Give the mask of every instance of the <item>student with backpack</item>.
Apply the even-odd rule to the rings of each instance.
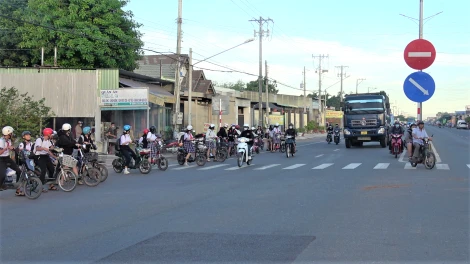
[[[33,151],[36,156],[36,162],[39,167],[41,171],[40,177],[39,177],[43,185],[45,187],[46,181],[45,176],[47,172],[51,178],[54,174],[54,165],[49,157],[54,155],[50,152],[50,148],[52,145],[50,138],[54,131],[50,128],[46,128],[42,131],[43,136],[38,138],[35,143]],[[57,186],[56,188],[53,183],[49,185],[49,190],[57,190]],[[43,193],[49,191],[44,187],[43,189]]]

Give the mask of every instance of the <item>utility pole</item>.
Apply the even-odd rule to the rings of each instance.
[[[269,86],[268,71],[268,67],[266,59],[265,62],[265,77],[266,85],[265,83],[266,91],[266,118],[268,124],[269,122],[269,115],[270,111],[269,102]]]
[[[329,57],[329,55],[317,55],[319,56],[312,55],[312,58],[318,58],[319,60],[319,65],[317,71],[319,75],[319,90],[318,95],[319,113],[319,124],[323,123],[322,122],[322,118],[321,115],[323,108],[322,110],[321,95],[321,79],[322,73],[328,72],[328,70],[322,70],[322,65],[321,67],[322,60]]]
[[[192,48],[190,48],[189,51],[189,71],[187,81],[188,79],[188,125],[192,125],[192,73],[193,69],[192,62]]]
[[[304,113],[305,115],[307,111],[306,109],[307,105],[306,101],[307,103],[306,96],[306,70],[304,65],[303,76],[303,81],[304,97]]]
[[[367,79],[363,78],[359,78],[361,79],[357,79],[356,82],[356,94],[358,94],[358,85],[363,81]]]
[[[420,0],[419,17],[419,39],[423,39],[423,11],[423,0]],[[417,120],[422,120],[422,103],[417,103]]]
[[[177,56],[176,75],[175,80],[176,78],[175,90],[176,100],[175,105],[174,126],[174,132],[177,133],[178,131],[178,127],[179,127],[177,123],[178,119],[178,116],[180,112],[180,93],[181,89],[180,72],[181,63],[180,58],[181,51],[182,31],[181,27],[182,25],[182,0],[178,0],[178,8],[177,29]]]
[[[343,102],[343,80],[346,75],[346,73],[343,73],[343,70],[344,68],[348,68],[348,66],[344,66],[343,65],[339,66],[336,66],[336,68],[340,68],[341,70],[339,75],[337,76],[341,78],[341,82],[340,95],[340,102]]]
[[[262,109],[262,86],[263,82],[262,73],[262,39],[264,35],[265,32],[267,37],[268,35],[269,37],[269,30],[265,31],[264,31],[262,27],[264,23],[268,23],[269,21],[273,22],[273,20],[269,18],[268,19],[264,19],[260,16],[259,20],[257,19],[248,20],[250,21],[257,22],[259,25],[259,30],[258,32],[254,31],[254,36],[256,37],[258,33],[259,39],[259,77],[258,81],[259,89],[259,103],[258,101],[259,109],[258,124],[262,126],[263,126]]]

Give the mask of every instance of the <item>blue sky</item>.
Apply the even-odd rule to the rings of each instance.
[[[329,72],[323,75],[322,91],[326,88],[328,93],[335,94],[340,90],[337,66],[342,65],[348,66],[343,86],[346,93],[355,91],[357,78],[367,78],[359,86],[359,91],[366,92],[369,87],[385,91],[390,94],[391,102],[408,115],[416,115],[416,104],[408,100],[403,91],[403,83],[406,77],[414,71],[405,64],[402,52],[408,43],[418,37],[418,26],[416,22],[399,15],[403,14],[415,18],[419,17],[419,0],[404,0],[382,1],[363,0],[351,1],[346,0],[328,1],[300,0],[284,1],[250,0],[183,0],[183,34],[182,53],[188,53],[189,48],[193,48],[195,61],[211,56],[253,37],[253,31],[259,29],[256,23],[247,21],[256,17],[272,18],[274,22],[263,28],[270,30],[270,36],[263,39],[263,61],[268,60],[270,77],[296,88],[301,87],[303,66],[307,68],[307,90],[318,90],[318,75],[314,74],[319,61],[312,58],[312,54],[329,54],[323,65]],[[432,116],[439,111],[465,110],[465,105],[470,105],[470,21],[468,17],[470,2],[462,0],[424,0],[424,18],[442,11],[444,12],[424,24],[424,38],[432,42],[438,51],[434,64],[425,71],[433,77],[436,83],[436,91],[431,99],[423,104],[424,117]],[[178,0],[160,0],[156,1],[132,0],[126,8],[133,11],[136,21],[142,24],[143,39],[147,47],[162,52],[176,52],[176,22],[178,7]],[[217,56],[208,61],[253,74],[258,75],[258,39]],[[206,77],[218,83],[256,80],[257,77],[239,73],[228,73],[205,70]],[[300,95],[302,91],[279,85],[280,93]],[[225,69],[203,62],[197,65],[206,69],[221,70]]]

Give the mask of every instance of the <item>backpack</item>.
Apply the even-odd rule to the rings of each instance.
[[[142,139],[143,148],[147,148],[148,146],[147,135],[146,134],[142,136],[143,140]]]
[[[116,151],[120,151],[120,147],[121,139],[120,141],[121,137],[118,137],[116,141],[115,149]]]

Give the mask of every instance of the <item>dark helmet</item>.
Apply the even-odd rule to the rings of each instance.
[[[31,132],[29,131],[23,131],[22,133],[22,137],[24,137],[26,135],[31,135]]]
[[[419,121],[418,124],[419,125],[423,124],[424,126],[424,122],[423,121]]]
[[[289,126],[293,126],[293,124],[291,123],[289,123]]]
[[[152,132],[154,134],[156,131],[156,127],[155,126],[151,126],[150,128],[150,132]]]

